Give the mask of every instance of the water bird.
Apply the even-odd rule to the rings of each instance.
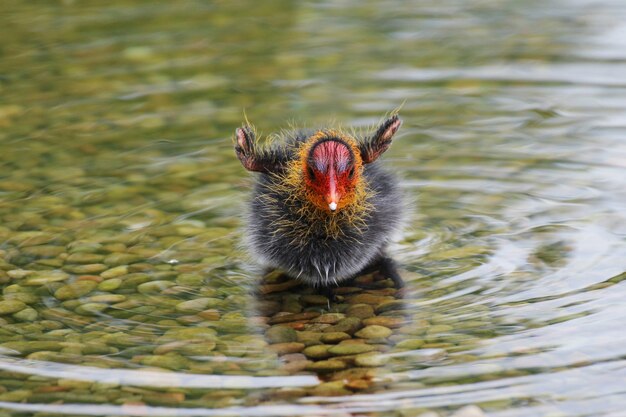
[[[378,159],[389,147],[402,122],[397,114],[392,114],[369,134],[349,133],[341,129],[295,130],[279,135],[276,140],[263,144],[258,142],[254,128],[247,122],[236,130],[234,144],[236,156],[248,171],[258,173],[247,212],[245,242],[250,253],[261,264],[267,267],[281,270],[291,277],[305,282],[309,285],[327,290],[360,275],[378,270],[384,276],[392,279],[397,288],[403,287],[403,281],[397,271],[396,264],[387,254],[387,247],[401,227],[405,205],[395,175],[382,168]]]

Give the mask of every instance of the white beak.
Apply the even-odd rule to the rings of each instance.
[[[335,202],[331,202],[329,205],[329,207],[331,211],[335,211],[337,207],[337,203]]]

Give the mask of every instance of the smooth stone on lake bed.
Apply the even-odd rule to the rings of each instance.
[[[37,311],[32,308],[28,307],[18,312],[13,314],[13,317],[18,320],[21,321],[31,322],[37,319],[39,315]]]
[[[71,276],[65,272],[56,270],[57,271],[38,271],[28,275],[24,282],[19,283],[24,286],[38,286],[50,283],[64,281],[68,279]]]
[[[24,254],[39,258],[54,258],[65,252],[65,246],[43,245],[41,246],[35,246],[25,247],[20,251]]]
[[[342,344],[333,346],[327,350],[330,354],[338,356],[351,355],[359,354],[369,352],[376,350],[376,346],[360,343],[353,343],[349,344]]]
[[[366,367],[379,367],[384,365],[388,362],[388,358],[378,353],[368,352],[369,353],[360,354],[355,357],[354,361],[357,366]]]
[[[109,305],[105,303],[100,303],[90,302],[92,303],[87,303],[79,305],[76,309],[76,313],[83,315],[96,315],[109,308]]]
[[[351,391],[350,391],[344,387],[344,381],[333,381],[320,384],[313,388],[312,394],[319,396],[343,396],[351,394]]]
[[[128,266],[124,265],[120,265],[122,266],[117,266],[106,270],[101,273],[100,276],[105,279],[115,278],[124,275],[128,274]]]
[[[76,264],[90,264],[101,263],[104,258],[104,255],[89,253],[77,252],[79,253],[73,253],[68,256],[66,260],[67,263]]]
[[[366,339],[380,339],[389,337],[392,333],[391,329],[378,325],[369,325],[355,333],[355,336]]]
[[[339,313],[326,313],[328,314],[323,314],[318,317],[311,320],[311,323],[316,323],[335,324],[346,317],[345,314]]]
[[[297,341],[303,343],[307,346],[317,345],[321,344],[321,339],[322,333],[320,332],[309,331],[303,330],[305,331],[297,331]]]
[[[306,304],[317,305],[327,305],[329,301],[327,297],[322,295],[312,294],[308,294],[310,295],[304,295],[300,297],[299,301]]]
[[[137,291],[142,294],[159,293],[164,290],[177,284],[170,281],[159,280],[157,281],[151,281],[140,284],[137,288]]]
[[[374,309],[371,305],[367,304],[354,304],[349,307],[346,311],[347,316],[354,317],[361,319],[367,319],[374,316]]]
[[[162,343],[171,341],[192,340],[217,340],[217,333],[214,329],[202,327],[182,327],[171,329],[165,332],[166,333],[158,338],[158,343]]]
[[[403,340],[397,343],[396,345],[396,349],[407,350],[413,350],[421,348],[425,343],[426,342],[422,339],[406,339],[408,340]]]
[[[340,342],[344,340],[350,339],[351,337],[350,335],[344,332],[330,332],[326,333],[322,333],[320,338],[321,342],[328,344],[335,344]]]
[[[63,268],[65,271],[76,274],[97,274],[104,271],[109,268],[105,265],[100,263],[94,263],[96,264],[72,265],[65,265]]]
[[[30,292],[14,292],[10,293],[5,293],[5,300],[18,300],[23,302],[27,304],[34,304],[38,303],[40,299],[37,295]]]
[[[279,355],[298,353],[302,351],[305,347],[305,345],[301,343],[295,342],[288,342],[284,343],[279,343],[273,344],[268,347],[269,350]]]
[[[334,325],[327,327],[322,331],[326,333],[333,332],[343,332],[347,333],[351,335],[353,334],[362,327],[361,320],[355,317],[347,317],[342,319]]]
[[[363,324],[366,326],[375,325],[383,326],[391,329],[402,327],[401,326],[406,323],[405,319],[401,317],[385,316],[378,316],[376,317],[370,317],[363,320]]]
[[[118,278],[113,278],[104,281],[98,284],[98,290],[108,292],[114,291],[120,287],[122,283],[122,280]]]
[[[112,253],[105,258],[103,262],[106,266],[112,267],[124,265],[128,265],[134,263],[140,262],[145,259],[141,256],[133,254],[121,253]]]
[[[183,313],[193,313],[202,311],[211,308],[219,306],[222,302],[222,300],[217,298],[199,298],[178,303],[175,307],[176,310]]]
[[[339,360],[335,360],[331,359],[332,360],[324,360],[310,363],[306,365],[306,370],[310,371],[323,373],[337,371],[342,370],[347,368],[349,366],[344,362]]]
[[[98,285],[98,283],[90,280],[80,280],[63,286],[56,290],[54,294],[55,298],[62,300],[67,300],[72,299],[79,298],[89,293],[95,289]]]
[[[24,302],[17,300],[5,300],[0,302],[0,315],[4,315],[16,313],[26,308],[28,306]]]
[[[391,300],[380,304],[376,306],[375,310],[376,314],[380,314],[388,311],[395,310],[400,310],[405,309],[407,305],[405,304],[407,303],[402,300]]]
[[[313,359],[325,359],[333,355],[328,351],[331,345],[314,345],[304,348],[303,354],[307,357]]]
[[[297,339],[297,332],[293,329],[286,326],[277,325],[271,327],[265,332],[265,336],[269,343],[275,344],[276,343],[280,343],[295,342]]]
[[[64,348],[65,346],[64,342],[52,341],[48,341],[41,340],[37,341],[18,341],[2,343],[0,346],[9,349],[19,352],[23,355],[27,355],[34,352],[45,351],[58,351]]]

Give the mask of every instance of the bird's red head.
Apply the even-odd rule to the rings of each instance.
[[[311,143],[303,157],[304,178],[310,201],[323,210],[334,212],[353,202],[355,193],[360,180],[362,163],[353,139],[343,137],[324,136],[316,138],[311,138]]]

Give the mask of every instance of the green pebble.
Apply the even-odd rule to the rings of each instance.
[[[196,342],[184,345],[178,351],[182,354],[186,356],[202,356],[214,350],[216,346],[216,342],[212,341],[204,341],[202,342]]]
[[[215,308],[221,304],[222,300],[217,298],[199,298],[195,299],[182,302],[176,305],[175,309],[179,312],[184,313],[193,313],[205,310],[211,308]]]
[[[188,263],[199,262],[205,257],[206,253],[201,251],[197,252],[191,251],[188,251],[184,252],[178,252],[175,256],[175,258],[178,262],[183,263]]]
[[[193,287],[198,287],[202,285],[204,281],[205,276],[199,274],[187,273],[182,273],[177,277],[176,282],[179,285]]]
[[[188,364],[188,360],[182,356],[176,355],[149,355],[141,358],[140,363],[147,366],[152,366],[164,368],[174,370],[179,370],[185,368]]]
[[[370,353],[358,354],[354,359],[356,365],[362,367],[379,367],[384,365],[389,361],[386,357],[377,353],[369,352]]]
[[[350,339],[351,337],[350,335],[344,332],[330,332],[326,333],[321,334],[321,342],[328,344],[335,344],[340,342],[344,340]]]
[[[348,365],[344,361],[334,360],[325,360],[314,362],[307,365],[306,369],[310,371],[323,373],[324,372],[331,372],[346,369]]]
[[[28,306],[24,302],[17,300],[5,300],[0,302],[0,315],[14,314],[26,308]]]
[[[53,234],[37,231],[27,231],[23,232],[16,232],[10,240],[14,242],[18,243],[18,247],[35,246],[50,243],[55,240],[55,235]]]
[[[352,305],[346,310],[346,315],[350,317],[356,317],[360,319],[366,319],[374,316],[374,309],[371,305],[367,304],[358,304]]]
[[[65,252],[65,246],[41,245],[43,246],[35,246],[27,247],[22,249],[22,253],[31,256],[45,258],[54,258]]]
[[[305,348],[302,353],[309,358],[314,359],[325,359],[333,355],[329,353],[329,349],[333,346],[327,345],[314,345]]]
[[[11,402],[16,403],[21,402],[27,399],[32,395],[32,391],[28,390],[13,390],[5,393],[0,394],[0,401],[7,402]]]
[[[9,294],[19,293],[23,292],[27,290],[21,286],[16,284],[5,286],[2,292],[6,297]]]
[[[87,355],[105,355],[115,353],[116,349],[113,348],[101,343],[93,342],[83,344],[82,349],[82,354]]]
[[[124,295],[118,294],[103,294],[99,295],[90,296],[87,301],[93,303],[105,303],[110,304],[119,303],[124,301],[128,298]]]
[[[132,254],[122,253],[112,253],[105,258],[103,262],[106,266],[112,267],[124,265],[128,265],[134,263],[141,262],[144,258],[140,256]]]
[[[119,266],[111,268],[101,273],[100,276],[106,280],[112,278],[120,277],[120,276],[128,274],[128,267],[125,265],[121,265],[123,266]]]
[[[59,351],[64,348],[64,343],[56,341],[16,341],[14,342],[7,342],[0,345],[2,347],[16,351],[23,355],[28,355],[35,352],[48,351]]]
[[[219,352],[227,356],[240,357],[244,356],[247,352],[247,348],[245,344],[240,343],[236,341],[223,340],[219,342],[218,347]]]
[[[152,280],[151,276],[145,273],[132,273],[127,275],[120,277],[122,279],[122,283],[120,287],[121,290],[133,290],[141,284]]]
[[[38,317],[38,313],[35,309],[28,307],[14,314],[13,315],[14,318],[20,321],[30,322],[35,321]]]
[[[352,343],[350,344],[341,344],[333,346],[328,350],[329,353],[336,356],[353,355],[360,354],[373,351],[377,348],[371,345],[365,344],[360,344]]]
[[[100,263],[104,259],[103,255],[88,253],[84,253],[80,252],[78,253],[72,253],[67,257],[66,262],[72,264],[91,264]]]
[[[313,388],[312,394],[316,396],[345,396],[353,393],[344,387],[344,381],[341,380],[337,381],[326,382],[321,384]]]
[[[191,327],[187,328],[177,328],[166,331],[164,335],[158,338],[158,343],[164,343],[172,341],[191,340],[208,340],[212,341],[217,339],[217,333],[214,329],[201,327]]]
[[[311,324],[312,323],[335,324],[346,317],[345,314],[339,313],[326,313],[328,314],[323,314],[318,317],[311,320]]]
[[[324,330],[325,333],[334,332],[343,332],[347,333],[351,335],[353,334],[362,327],[361,320],[355,317],[346,317],[338,322],[336,324],[326,328]]]
[[[128,334],[127,333],[117,332],[118,333],[113,333],[103,336],[102,341],[108,345],[123,348],[131,348],[139,346],[139,347],[143,348],[145,347],[140,345],[146,341],[143,338]]]
[[[41,265],[52,268],[61,268],[64,264],[64,260],[63,260],[59,258],[49,258],[47,259],[40,259],[35,262],[36,265]]]
[[[268,342],[273,344],[278,343],[282,343],[293,342],[297,341],[297,332],[293,329],[289,327],[277,325],[271,327],[265,332],[265,336]]]
[[[82,304],[82,301],[77,299],[73,299],[71,300],[67,300],[62,302],[61,305],[64,308],[68,310],[73,310],[75,309]]]
[[[94,253],[100,251],[102,247],[101,243],[86,241],[74,241],[68,245],[68,251],[73,254],[74,253]]]
[[[93,383],[89,381],[85,381],[66,379],[61,379],[59,380],[58,381],[58,385],[64,387],[76,389],[80,389],[87,390],[91,388],[92,384]]]
[[[355,333],[355,336],[366,339],[381,339],[389,337],[392,334],[392,330],[386,327],[377,325],[369,325]]]
[[[67,280],[71,276],[63,271],[38,271],[28,276],[28,278],[21,284],[25,286],[38,286],[55,282],[59,282]]]
[[[307,304],[314,305],[326,305],[330,302],[326,296],[314,294],[310,294],[308,295],[304,295],[300,297],[300,302]]]
[[[398,342],[396,345],[396,349],[409,350],[413,350],[420,349],[425,343],[426,342],[422,339],[409,339]]]
[[[175,283],[168,281],[159,280],[157,281],[152,281],[140,284],[137,288],[138,293],[146,294],[159,293],[166,289],[175,285]]]
[[[297,341],[304,344],[307,346],[317,345],[321,344],[321,337],[323,333],[319,332],[307,331],[297,331]]]
[[[106,270],[107,266],[103,264],[99,263],[94,264],[76,265],[66,265],[62,268],[66,271],[75,274],[98,274]]]
[[[7,273],[11,278],[16,279],[21,279],[31,275],[34,274],[34,271],[21,269],[11,269],[13,270],[8,270]]]
[[[407,306],[406,302],[401,300],[392,300],[394,301],[389,301],[382,303],[377,306],[375,310],[376,314],[380,314],[388,311],[395,310],[401,310],[406,308]]]
[[[449,325],[441,324],[437,324],[439,325],[434,325],[427,329],[427,333],[431,334],[444,333],[454,330],[454,327]]]
[[[109,305],[105,303],[86,303],[77,307],[75,311],[79,314],[84,315],[96,315],[107,309]]]
[[[95,282],[90,280],[80,280],[63,286],[56,290],[54,294],[55,298],[59,300],[67,300],[72,299],[79,298],[89,293],[95,289],[99,284]]]
[[[8,300],[16,300],[21,301],[27,304],[34,304],[40,301],[40,297],[39,297],[35,294],[28,292],[18,292],[14,293],[10,293],[5,295],[5,299]]]
[[[118,278],[113,278],[104,281],[98,284],[98,290],[108,292],[114,291],[120,287],[122,283],[122,280]]]

